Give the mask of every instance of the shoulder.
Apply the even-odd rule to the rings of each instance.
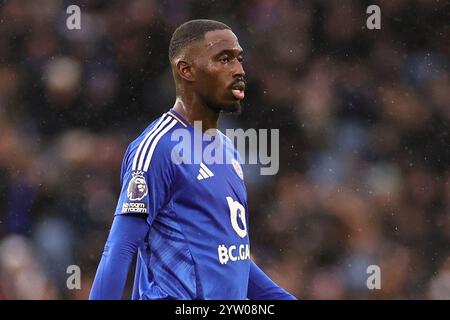
[[[231,139],[225,134],[219,130],[218,131],[221,136],[226,149],[230,152],[237,161],[242,164],[241,156],[238,149],[235,146],[235,145]]]
[[[163,115],[152,122],[128,147],[126,155],[127,166],[128,170],[137,171],[148,171],[151,165],[162,163],[166,163],[170,161],[173,148],[176,142],[171,139],[173,131],[184,126],[169,113],[164,113]]]

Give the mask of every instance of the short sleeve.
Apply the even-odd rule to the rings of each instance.
[[[173,182],[174,171],[173,164],[170,157],[170,151],[160,142],[154,151],[148,166],[145,167],[146,170],[133,170],[133,164],[134,155],[133,148],[129,147],[124,158],[122,169],[121,190],[115,215],[145,215],[151,225],[158,213],[168,202],[171,196],[171,189]]]

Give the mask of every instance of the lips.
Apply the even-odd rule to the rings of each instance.
[[[245,82],[241,81],[232,86],[231,89],[233,95],[236,99],[240,100],[244,99],[245,95],[244,90],[245,92]]]

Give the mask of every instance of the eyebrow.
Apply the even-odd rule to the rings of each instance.
[[[232,55],[236,53],[236,51],[238,51],[238,55],[242,55],[244,52],[243,50],[229,49],[226,49],[222,50],[218,53],[213,56],[218,57],[224,54],[230,54]]]

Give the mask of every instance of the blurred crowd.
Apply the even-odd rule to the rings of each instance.
[[[366,25],[368,1],[325,1],[251,0],[247,1],[145,0],[34,1],[8,0],[0,3],[0,299],[86,299],[109,231],[120,189],[120,165],[127,145],[156,117],[170,108],[174,101],[174,87],[167,54],[171,34],[178,25],[192,18],[213,18],[228,24],[238,36],[245,53],[244,62],[248,83],[242,116],[224,116],[220,125],[227,127],[280,129],[280,170],[276,176],[261,176],[250,166],[244,167],[249,198],[250,231],[253,258],[275,281],[302,299],[450,299],[450,18],[450,2],[423,0],[375,0],[381,9],[381,30],[368,30]],[[81,9],[81,30],[68,30],[66,7],[77,3]],[[69,290],[66,285],[68,265],[78,265],[81,270],[81,290]],[[368,290],[366,283],[369,265],[379,266],[381,271],[381,290]]]

